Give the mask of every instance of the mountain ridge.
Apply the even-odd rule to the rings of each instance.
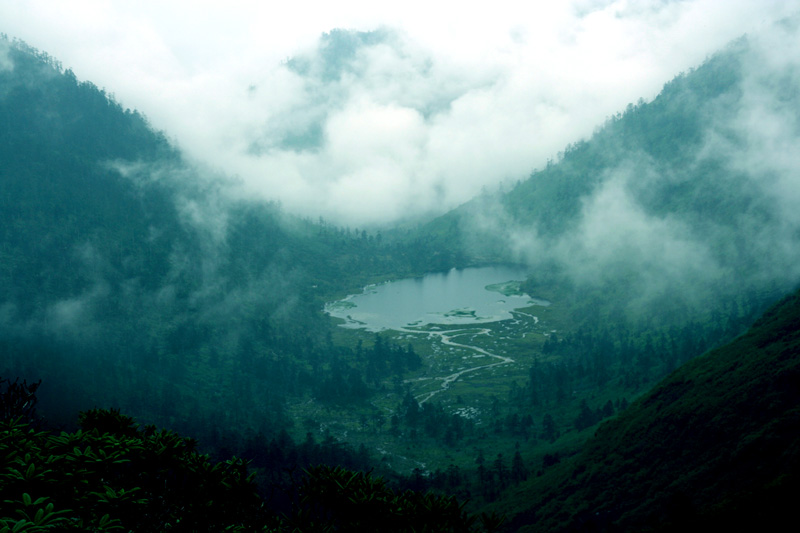
[[[279,465],[300,455],[286,430],[294,423],[286,414],[287,398],[316,401],[324,395],[347,408],[393,389],[402,398],[403,370],[391,378],[376,371],[397,348],[376,338],[381,350],[348,336],[352,346],[334,343],[335,326],[320,310],[322,299],[373,281],[483,263],[518,260],[533,267],[522,291],[551,298],[570,314],[567,328],[515,340],[511,347],[536,364],[519,384],[496,386],[493,427],[476,447],[506,439],[541,439],[570,450],[585,435],[571,421],[570,391],[612,403],[603,386],[625,395],[640,394],[642,385],[735,332],[767,302],[797,286],[800,225],[791,214],[791,195],[781,195],[779,167],[747,169],[763,152],[736,155],[749,138],[737,122],[747,103],[743,64],[758,60],[759,48],[744,39],[694,71],[675,78],[653,102],[637,104],[611,120],[591,139],[569,146],[562,157],[509,192],[483,196],[415,231],[385,237],[289,217],[273,204],[220,200],[215,183],[187,164],[139,114],[122,109],[105,92],[62,71],[48,56],[10,47],[14,70],[0,70],[0,259],[0,372],[27,377],[45,373],[44,403],[75,413],[75,404],[111,403],[138,417],[190,433],[217,450],[246,450],[262,464]],[[765,369],[754,354],[752,364],[732,359],[721,374],[715,356],[704,356],[683,369],[685,380],[664,382],[629,412],[597,430],[599,437],[573,458],[546,457],[543,477],[565,491],[559,495],[531,481],[503,500],[520,528],[543,516],[541,529],[611,527],[618,524],[658,529],[699,516],[708,521],[719,515],[708,495],[687,493],[693,478],[651,489],[633,485],[639,476],[664,477],[643,460],[631,474],[632,461],[664,444],[671,433],[717,446],[716,434],[686,433],[706,411],[692,393],[698,383],[731,388],[714,405],[718,414],[736,421],[725,405],[739,404],[734,391],[751,400],[753,408],[772,398]],[[774,405],[786,406],[796,386],[796,293],[739,339],[736,350],[787,354],[774,381],[785,394]],[[794,410],[768,427],[746,426],[750,441],[738,441],[740,460],[759,459],[758,447],[784,443],[785,429],[796,421]],[[785,494],[795,478],[781,480],[772,469],[761,485],[732,494],[723,511],[733,517],[745,490]],[[590,490],[611,471],[640,497],[607,501]],[[704,470],[673,448],[664,448],[664,461],[693,465],[701,479],[726,479],[724,469]],[[798,96],[789,91],[769,117],[800,121]],[[398,442],[423,433],[402,423],[404,404],[390,407]],[[364,428],[372,425],[379,435],[386,420],[382,412],[362,410]],[[562,404],[566,406],[547,432],[529,429]],[[426,402],[438,428],[459,417]],[[497,482],[486,494],[490,499],[509,481],[498,453]],[[325,425],[309,415],[303,422],[309,450],[316,446],[311,430]],[[455,487],[470,487],[472,472],[455,473]],[[725,379],[761,376],[758,389]],[[328,451],[345,448],[329,433],[323,435]],[[647,443],[616,457],[628,440]],[[755,413],[740,409],[754,425],[769,405]],[[542,502],[536,509],[518,500],[535,497]],[[760,95],[773,97],[776,87],[761,87]],[[785,463],[796,469],[796,456],[789,454]],[[484,470],[477,485],[494,478]],[[427,482],[420,469],[413,483]],[[532,422],[519,432],[521,417]],[[320,400],[318,413],[332,405]]]
[[[533,494],[540,503],[517,515],[510,523],[521,531],[671,531],[691,524],[760,528],[773,526],[780,531],[791,512],[791,502],[800,484],[800,437],[795,433],[800,421],[800,292],[793,293],[774,306],[745,333],[732,342],[684,364],[617,417],[601,425],[578,454],[535,482],[536,489],[523,487],[513,496],[518,503]]]

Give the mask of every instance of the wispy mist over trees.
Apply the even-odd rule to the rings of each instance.
[[[319,463],[385,474],[392,484],[336,469],[312,469],[322,492],[344,478],[400,502],[405,487],[473,498],[475,508],[511,501],[510,495],[565,469],[602,422],[618,416],[661,379],[693,359],[741,334],[766,307],[797,286],[800,275],[800,184],[796,158],[800,135],[800,48],[796,21],[789,20],[762,34],[746,36],[666,84],[655,100],[633,103],[514,186],[490,191],[432,221],[413,220],[398,227],[348,227],[288,214],[279,203],[244,194],[236,168],[211,169],[191,159],[141,114],[123,107],[109,92],[77,77],[50,56],[16,40],[0,39],[0,375],[18,397],[36,391],[43,423],[72,431],[78,411],[107,406],[194,437],[216,460],[243,454],[278,508],[288,509],[303,470]],[[290,105],[276,128],[255,133],[246,149],[253,158],[276,155],[327,162],[355,158],[375,165],[349,182],[352,203],[369,203],[370,172],[394,167],[395,160],[426,166],[420,150],[427,127],[463,113],[459,86],[421,95],[411,90],[414,73],[437,79],[439,65],[418,59],[406,37],[387,29],[373,32],[330,31],[313,48],[286,61],[280,69],[320,106]],[[485,287],[506,298],[519,292],[536,297],[505,320],[446,331],[443,324],[417,324],[378,333],[340,327],[324,305],[359,291],[365,285],[460,268],[510,263],[528,268],[528,277]],[[407,84],[391,84],[386,100],[353,99],[353,87],[370,83],[378,65],[412,65]],[[396,131],[421,133],[411,150]],[[461,517],[460,503],[430,496]],[[132,437],[150,439],[150,430],[131,429]],[[385,135],[360,136],[386,123]],[[432,145],[453,154],[460,145]],[[399,188],[397,210],[409,197]],[[420,181],[418,195],[434,198]],[[270,87],[253,85],[249,97]],[[450,312],[470,317],[470,308]]]
[[[542,285],[555,278],[567,280],[582,291],[609,290],[636,305],[662,305],[666,299],[701,310],[716,298],[751,292],[779,294],[796,284],[798,277],[798,220],[792,207],[798,189],[796,165],[789,156],[798,140],[797,92],[787,88],[799,86],[793,45],[798,41],[795,21],[787,21],[767,33],[742,38],[694,70],[672,79],[654,101],[636,103],[612,118],[590,138],[568,146],[557,160],[518,184],[512,191],[477,199],[428,226],[433,232],[458,221],[461,241],[477,256],[500,252],[510,260],[523,261],[537,268]],[[774,40],[790,43],[785,54],[775,51]]]
[[[429,271],[433,260],[422,242],[411,245],[381,241],[375,234],[311,222],[284,213],[277,204],[234,197],[228,179],[190,163],[138,113],[121,107],[112,97],[89,82],[82,82],[47,55],[23,43],[2,41],[9,67],[0,72],[0,138],[0,216],[2,220],[0,315],[3,375],[39,377],[54,382],[42,395],[42,404],[54,419],[68,421],[77,410],[109,403],[146,420],[184,428],[220,447],[219,426],[232,426],[273,436],[290,423],[282,410],[287,398],[352,375],[352,387],[366,386],[365,369],[343,362],[333,365],[337,352],[353,358],[350,348],[332,346],[322,308],[326,298],[378,276]]]

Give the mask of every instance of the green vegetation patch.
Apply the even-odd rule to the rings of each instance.
[[[443,314],[446,317],[461,318],[473,318],[477,319],[476,313],[475,309],[463,308],[461,309],[457,309],[449,311]]]
[[[337,312],[352,309],[358,306],[351,301],[347,300],[341,300],[326,305],[326,311],[331,312]]]
[[[522,281],[511,281],[487,285],[485,289],[493,292],[497,292],[506,296],[523,296],[527,293],[522,292]]]

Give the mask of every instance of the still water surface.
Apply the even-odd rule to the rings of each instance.
[[[388,329],[399,329],[430,324],[458,325],[486,323],[511,318],[511,310],[535,304],[546,306],[548,302],[523,295],[503,295],[495,285],[513,281],[524,281],[528,275],[525,269],[506,266],[493,266],[458,270],[454,269],[446,273],[428,274],[420,278],[407,279],[366,287],[364,292],[327,305],[326,312],[345,321],[344,327],[363,328],[373,331]]]

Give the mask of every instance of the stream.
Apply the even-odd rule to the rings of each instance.
[[[512,358],[491,353],[482,348],[475,346],[453,342],[452,339],[465,331],[475,331],[471,330],[458,329],[460,330],[438,331],[428,331],[429,338],[436,337],[440,338],[442,344],[471,350],[482,355],[497,359],[499,361],[492,363],[461,370],[446,376],[417,378],[412,380],[404,380],[405,383],[426,381],[429,380],[440,380],[441,382],[439,389],[416,396],[415,399],[421,405],[436,395],[448,389],[450,385],[464,375],[469,373],[515,362]],[[474,334],[478,335],[491,333],[488,328],[483,328]],[[423,332],[414,330],[403,328],[403,332],[418,334]]]
[[[404,381],[408,383],[418,383],[433,380],[439,381],[439,388],[416,395],[417,402],[422,404],[448,389],[450,385],[466,375],[516,362],[512,358],[494,353],[480,347],[453,341],[457,337],[467,335],[491,335],[492,331],[483,324],[524,317],[538,323],[538,317],[518,310],[532,305],[549,306],[549,302],[519,292],[521,281],[527,278],[527,271],[520,267],[498,265],[429,274],[421,277],[399,280],[366,287],[363,292],[326,305],[324,310],[332,316],[343,320],[342,327],[378,332],[388,330],[415,335],[427,335],[430,340],[438,339],[443,345],[471,352],[474,357],[489,357],[488,364],[461,369],[443,376],[423,377]],[[447,328],[443,330],[423,329],[430,324]]]

